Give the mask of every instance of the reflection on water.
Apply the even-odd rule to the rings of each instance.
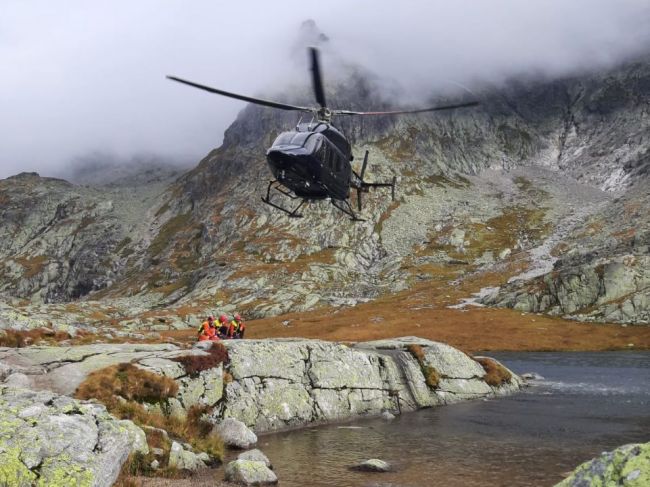
[[[336,425],[263,436],[258,445],[271,459],[282,486],[507,486],[550,486],[562,479],[561,474],[603,451],[629,442],[650,441],[650,353],[607,352],[603,353],[514,353],[492,354],[518,373],[533,371],[545,377],[534,386],[514,396],[486,401],[475,401],[406,414],[390,422],[379,419],[356,421],[351,425],[358,428],[342,428]],[[389,461],[397,470],[383,475],[348,471],[347,466],[361,460],[374,457]]]

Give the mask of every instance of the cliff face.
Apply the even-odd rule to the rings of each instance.
[[[514,280],[484,299],[485,303],[588,319],[642,323],[648,319],[648,207],[650,64],[645,59],[608,72],[549,82],[513,82],[505,87],[483,89],[479,108],[419,116],[336,121],[352,142],[357,162],[365,150],[371,151],[367,180],[399,179],[395,203],[380,189],[364,197],[363,223],[351,223],[324,201],[307,206],[304,219],[290,220],[259,202],[270,177],[263,154],[277,134],[298,122],[294,115],[254,106],[246,107],[225,134],[224,143],[182,177],[137,185],[81,187],[32,175],[0,180],[0,236],[0,288],[5,294],[35,301],[101,300],[102,306],[125,311],[110,315],[119,320],[158,305],[174,310],[235,307],[253,317],[310,309],[316,306],[353,304],[407,288],[420,281],[451,275],[450,282],[475,277],[477,272],[498,275],[491,286]],[[387,106],[367,76],[352,70],[347,79],[331,87],[331,105],[368,109]]]

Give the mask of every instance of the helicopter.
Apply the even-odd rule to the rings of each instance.
[[[166,76],[171,80],[212,93],[267,107],[312,114],[312,121],[308,123],[299,122],[294,130],[280,133],[266,153],[266,159],[274,178],[269,183],[262,201],[293,218],[304,216],[299,212],[305,203],[320,200],[326,200],[349,217],[353,221],[365,221],[356,214],[349,201],[351,188],[356,190],[358,212],[362,211],[362,193],[369,192],[370,188],[391,188],[391,198],[395,199],[396,176],[389,182],[368,182],[364,180],[369,153],[366,149],[360,173],[352,169],[353,156],[350,141],[330,122],[333,116],[383,116],[420,113],[455,109],[478,105],[478,101],[416,109],[381,111],[357,111],[341,109],[330,109],[327,104],[321,73],[318,48],[308,47],[311,70],[313,91],[318,107],[299,106],[232,93],[173,76]],[[301,200],[292,210],[271,200],[275,191],[292,200]]]

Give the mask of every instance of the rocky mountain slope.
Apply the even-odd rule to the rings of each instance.
[[[206,156],[197,167],[176,179],[176,173],[144,183],[128,178],[110,184],[76,185],[27,173],[0,181],[0,291],[5,297],[0,313],[6,323],[21,326],[60,316],[66,321],[94,319],[159,326],[162,311],[186,321],[208,309],[241,310],[254,318],[330,305],[351,305],[410,288],[420,282],[445,278],[451,286],[462,280],[476,280],[481,303],[590,320],[646,324],[650,318],[649,193],[650,153],[650,59],[641,59],[604,72],[551,81],[511,81],[507,86],[485,87],[477,94],[482,104],[475,109],[395,118],[335,120],[352,142],[357,162],[366,149],[371,154],[367,180],[399,179],[395,203],[381,189],[366,195],[362,223],[351,223],[325,201],[308,205],[302,219],[291,220],[259,202],[270,176],[263,154],[277,134],[298,122],[294,115],[248,105],[225,133],[223,145]],[[390,105],[362,70],[350,68],[348,77],[328,84],[332,106],[372,109]]]

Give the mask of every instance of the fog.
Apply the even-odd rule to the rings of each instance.
[[[0,178],[22,171],[38,171],[43,175],[60,174],[90,154],[106,153],[109,161],[129,160],[136,154],[159,154],[163,159],[190,166],[221,142],[223,132],[245,104],[196,90],[166,80],[164,75],[171,74],[228,90],[253,95],[274,93],[291,83],[309,84],[309,73],[295,59],[301,59],[302,45],[296,45],[300,24],[311,18],[330,39],[322,60],[326,80],[334,76],[334,58],[362,66],[400,85],[409,96],[404,103],[431,96],[451,83],[475,86],[486,80],[496,84],[510,76],[561,76],[578,71],[604,68],[641,53],[650,45],[650,3],[646,0],[577,0],[403,1],[398,3],[379,0],[305,2],[301,1],[207,1],[105,0],[92,1],[2,0],[0,8]]]

